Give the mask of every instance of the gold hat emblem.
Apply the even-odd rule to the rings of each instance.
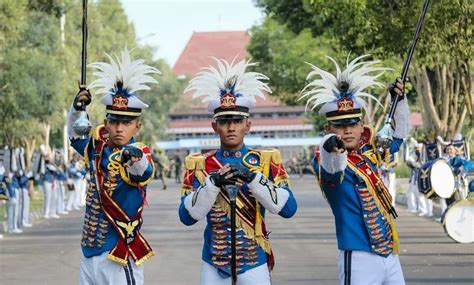
[[[220,98],[220,107],[223,109],[234,109],[236,105],[236,97],[229,93],[226,93],[225,95]]]
[[[126,97],[122,96],[116,96],[113,98],[112,105],[112,109],[117,109],[121,110],[129,108],[128,107],[128,100]]]
[[[346,98],[344,98],[340,100],[337,102],[338,109],[338,112],[346,112],[353,111],[354,105],[354,104],[353,100]]]

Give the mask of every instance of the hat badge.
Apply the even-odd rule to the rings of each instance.
[[[128,100],[125,96],[119,95],[114,97],[112,101],[112,107],[113,109],[117,109],[121,110],[129,108],[128,107]]]
[[[232,109],[236,107],[236,97],[232,94],[228,92],[227,91],[220,99],[220,105],[222,109]]]
[[[353,111],[354,107],[354,101],[348,98],[343,98],[337,101],[338,112],[348,112]]]

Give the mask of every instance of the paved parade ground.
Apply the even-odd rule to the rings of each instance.
[[[294,218],[289,220],[270,215],[267,220],[276,259],[276,265],[272,278],[275,285],[288,285],[337,284],[336,245],[334,222],[331,212],[312,176],[306,176],[302,179],[294,177],[292,187],[298,202],[299,209]],[[81,255],[79,243],[82,226],[83,212],[76,211],[58,219],[41,220],[20,235],[7,235],[0,242],[0,284],[12,285],[17,284],[77,284],[80,259]],[[169,181],[168,190],[162,192],[160,182],[154,181],[149,188],[148,197],[149,206],[144,210],[145,221],[142,232],[156,252],[156,256],[145,264],[145,284],[183,285],[198,284],[199,278],[203,222],[191,227],[186,227],[179,222],[177,211],[179,204],[179,190],[174,181]],[[407,284],[474,284],[474,244],[457,244],[446,236],[441,225],[433,220],[408,214],[405,207],[399,206],[398,211],[400,216],[397,221],[401,240],[401,261]]]

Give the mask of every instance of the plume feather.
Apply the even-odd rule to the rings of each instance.
[[[115,60],[110,54],[105,54],[109,61],[110,62],[97,62],[87,65],[97,70],[92,73],[97,79],[90,84],[88,88],[97,88],[95,94],[115,94],[118,90],[118,82],[122,82],[122,90],[129,95],[141,90],[148,90],[151,88],[146,84],[158,82],[149,74],[162,74],[159,70],[151,66],[145,64],[143,59],[133,60],[132,62],[129,51],[126,46],[121,53],[121,57],[115,56]]]
[[[193,98],[200,98],[203,102],[207,102],[215,100],[219,100],[221,95],[227,92],[232,92],[236,96],[240,96],[244,97],[250,101],[255,102],[257,97],[265,98],[265,93],[272,93],[266,82],[261,81],[269,78],[259,72],[246,72],[247,68],[258,64],[243,60],[239,62],[235,63],[236,58],[233,59],[231,63],[223,59],[219,59],[212,57],[216,62],[216,66],[212,66],[202,68],[189,83],[184,92],[193,92]]]
[[[386,71],[393,69],[376,66],[381,61],[361,61],[365,58],[371,56],[367,54],[358,57],[349,62],[349,55],[347,59],[346,68],[342,70],[334,59],[328,56],[326,57],[334,64],[336,71],[336,76],[312,64],[308,63],[312,69],[307,76],[307,80],[311,80],[303,89],[298,100],[307,99],[306,108],[311,107],[311,110],[330,102],[335,102],[345,96],[351,98],[365,109],[367,108],[367,104],[364,98],[373,100],[381,106],[384,107],[376,97],[364,91],[368,87],[381,87],[384,85],[376,80]],[[373,72],[378,72],[375,76]],[[317,78],[313,80],[316,75]]]

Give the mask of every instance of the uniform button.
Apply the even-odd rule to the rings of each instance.
[[[375,249],[375,245],[370,246],[373,248],[371,249]]]
[[[363,217],[366,218],[369,216],[366,214],[364,214]]]
[[[385,220],[385,217],[380,218],[383,220]]]

